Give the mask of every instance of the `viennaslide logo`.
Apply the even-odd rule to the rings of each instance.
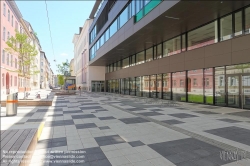
[[[237,149],[235,150],[231,150],[227,151],[223,150],[225,151],[220,151],[220,159],[224,161],[238,161],[244,159],[246,159],[246,151],[242,151],[242,150]]]

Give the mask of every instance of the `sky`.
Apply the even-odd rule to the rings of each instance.
[[[74,56],[74,46],[72,42],[74,34],[79,34],[79,27],[83,26],[86,19],[88,19],[95,2],[94,0],[68,1],[46,1],[48,9],[49,18],[52,38],[54,49],[54,55],[51,43],[49,28],[47,15],[45,1],[21,1],[17,0],[16,3],[24,19],[30,23],[34,31],[36,32],[40,42],[42,49],[45,53],[47,58],[51,64],[51,68],[56,75],[57,71],[56,64],[60,64],[68,59],[70,63],[70,61]],[[55,58],[56,62],[53,62]]]

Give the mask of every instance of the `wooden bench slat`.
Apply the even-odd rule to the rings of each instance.
[[[18,130],[11,130],[9,134],[1,141],[1,149],[8,143],[11,138],[15,135]]]
[[[1,150],[2,152],[5,151],[9,151],[9,149],[11,149],[14,144],[18,139],[23,132],[25,130],[23,129],[19,130],[18,130],[14,136],[10,138],[10,139],[7,143],[6,145],[5,143],[5,146],[1,148]],[[4,154],[5,153],[1,153],[1,157],[0,160],[2,160]]]
[[[29,133],[31,129],[25,129],[18,139],[17,140],[13,145],[8,151],[17,152],[20,147],[26,138]],[[7,153],[6,155],[8,156],[8,160],[9,160],[11,161],[15,155],[17,153]],[[7,159],[4,157],[3,156],[2,161]],[[4,148],[3,150],[5,150]]]
[[[19,151],[27,151],[29,146],[30,146],[31,143],[33,138],[34,138],[35,135],[37,131],[37,129],[31,129],[31,130],[22,144],[19,149]],[[14,159],[21,159],[23,158],[25,154],[21,153],[19,153],[15,155]],[[11,164],[11,166],[19,166],[20,163],[14,162],[16,163]]]
[[[2,134],[1,135],[1,142],[9,133],[13,130],[7,130]]]

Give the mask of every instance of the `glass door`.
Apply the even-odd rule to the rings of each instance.
[[[241,107],[245,109],[250,109],[250,75],[242,75],[242,95],[241,97],[242,105]]]
[[[231,75],[227,76],[227,98],[228,106],[231,107],[238,107],[239,109],[240,105],[240,95],[241,97],[240,88],[240,75]]]
[[[101,91],[100,88],[101,88],[100,83],[96,83],[96,92],[100,92]]]

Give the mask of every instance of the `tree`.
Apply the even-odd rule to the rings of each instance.
[[[24,33],[19,33],[17,30],[16,33],[14,37],[9,38],[7,42],[6,43],[8,47],[4,49],[9,53],[18,55],[18,69],[14,72],[18,72],[18,75],[26,80],[28,77],[29,79],[31,75],[34,75],[40,72],[41,71],[37,70],[36,71],[37,67],[34,62],[35,62],[35,58],[38,53],[37,49],[36,51],[36,46],[31,44],[31,41],[29,37]],[[25,93],[26,89],[26,83],[24,86],[24,98],[26,97]]]
[[[62,87],[63,84],[64,86],[64,77],[65,76],[61,75],[56,76],[58,77],[58,84]]]
[[[70,73],[70,62],[69,64],[68,59],[66,59],[66,62],[62,62],[62,64],[57,64],[58,69],[57,72],[58,72],[62,75],[68,75],[65,73]]]
[[[67,76],[70,75],[71,70],[70,69],[70,62],[69,64],[68,59],[66,59],[66,62],[62,62],[62,64],[57,64],[58,69],[57,72],[61,73],[59,74],[66,76],[62,78],[68,79],[67,78]],[[62,81],[65,82],[65,80]]]

